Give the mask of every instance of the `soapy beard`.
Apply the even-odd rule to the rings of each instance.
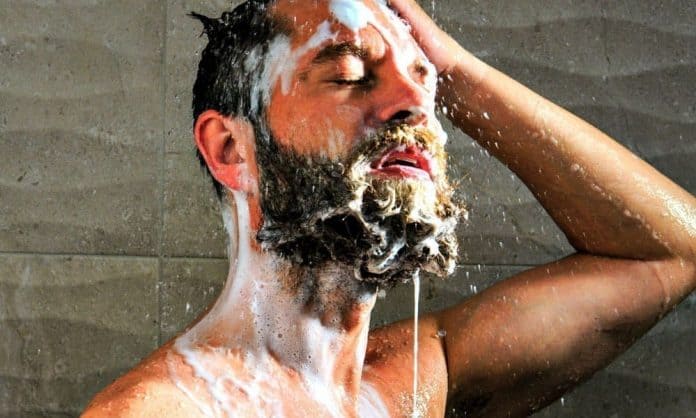
[[[453,190],[446,180],[445,171],[446,154],[434,134],[427,130],[403,125],[386,128],[364,140],[344,161],[333,161],[323,157],[306,157],[282,148],[274,138],[257,141],[257,158],[261,174],[260,193],[264,222],[257,237],[264,249],[276,252],[300,266],[318,267],[330,260],[350,265],[357,280],[384,288],[409,280],[422,269],[443,277],[454,271],[458,247],[455,231],[461,208],[452,201]],[[381,178],[369,174],[371,162],[396,145],[417,145],[430,152],[438,176],[433,180]]]

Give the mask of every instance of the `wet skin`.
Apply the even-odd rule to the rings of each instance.
[[[576,249],[577,254],[507,279],[457,306],[422,317],[419,324],[419,395],[425,416],[442,417],[451,407],[468,416],[523,416],[543,407],[611,361],[696,288],[696,199],[598,130],[471,56],[444,33],[411,0],[395,0],[390,3],[410,22],[416,40],[398,36],[401,29],[371,2],[365,2],[393,36],[387,37],[372,25],[359,31],[359,54],[339,54],[318,62],[314,59],[326,46],[357,41],[351,30],[332,20],[338,38],[307,52],[298,62],[287,95],[276,85],[269,106],[270,127],[280,142],[301,154],[344,156],[365,134],[397,117],[416,125],[439,127],[433,116],[436,73],[442,76],[438,97],[450,110],[451,120],[514,171],[527,184]],[[332,362],[316,366],[327,367],[328,384],[341,416],[409,416],[411,412],[412,324],[406,320],[368,333],[369,315],[376,298],[357,287],[347,285],[325,295],[338,308],[317,313],[320,324],[340,335],[331,345]],[[205,399],[205,388],[188,362],[168,343],[96,397],[84,416],[201,416],[201,409],[173,383],[172,367],[180,379]],[[243,237],[264,266],[267,257],[254,242],[253,233],[261,224],[253,135],[245,121],[206,111],[195,124],[196,141],[217,180],[244,195],[249,208],[236,208],[237,221],[243,223],[247,212],[251,234]],[[264,393],[284,405],[287,416],[329,416],[326,409],[300,377],[299,367],[281,352],[270,350],[273,354],[262,370],[276,383]],[[245,382],[257,370],[238,358],[244,350],[258,350],[240,319],[246,307],[234,305],[235,316],[221,317],[205,330],[206,343],[222,347],[228,334],[241,335],[242,341],[229,349],[230,356],[214,360]],[[293,47],[303,46],[330,15],[326,1],[307,8],[281,0],[273,12],[294,22]],[[264,416],[243,386],[226,386],[238,416]],[[288,321],[303,321],[294,315],[293,297],[280,286],[274,296]],[[293,269],[278,269],[268,278],[283,283],[293,280]],[[324,344],[328,336],[292,340],[303,348]],[[421,47],[436,69],[424,65]],[[324,287],[336,286],[328,273]]]

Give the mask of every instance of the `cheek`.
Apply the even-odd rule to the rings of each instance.
[[[296,100],[292,101],[288,100],[283,106],[274,106],[269,111],[272,131],[278,142],[300,154],[322,156],[334,159],[347,155],[360,137],[363,130],[363,112],[359,107],[329,103],[322,103],[306,100]]]
[[[343,131],[350,145],[354,145],[365,133],[365,111],[359,107],[348,105],[341,105],[336,107],[335,116],[332,118],[337,128]]]

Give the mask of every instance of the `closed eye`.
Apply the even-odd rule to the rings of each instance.
[[[330,79],[330,83],[341,86],[369,87],[373,83],[373,78],[368,75],[358,78],[339,78],[331,80]]]
[[[368,84],[369,83],[369,79],[365,77],[364,78],[356,79],[339,79],[331,80],[332,83],[339,85],[355,85],[359,86]]]

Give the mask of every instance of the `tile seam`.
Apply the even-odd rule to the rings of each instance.
[[[166,104],[168,91],[167,78],[167,51],[168,29],[168,1],[162,1],[162,39],[161,62],[161,70],[160,74],[162,86],[161,91],[162,99],[161,104],[162,114],[161,139],[159,153],[159,161],[160,173],[158,181],[159,193],[159,223],[158,238],[157,259],[158,269],[156,288],[157,321],[156,326],[157,346],[162,345],[162,308],[161,304],[162,298],[163,268],[164,261],[163,256],[164,237],[165,197],[166,154],[167,126],[168,117]]]
[[[80,258],[103,258],[133,260],[151,260],[162,261],[166,260],[177,261],[183,261],[187,260],[198,261],[227,261],[226,257],[187,256],[185,255],[174,256],[154,255],[150,256],[146,255],[110,254],[96,254],[74,253],[50,253],[0,251],[0,256],[48,257],[61,258],[69,257]],[[458,267],[477,268],[481,265],[481,268],[498,267],[519,267],[526,268],[539,266],[548,263],[532,264],[506,263],[481,263],[472,262],[470,263],[461,263],[457,264]]]

